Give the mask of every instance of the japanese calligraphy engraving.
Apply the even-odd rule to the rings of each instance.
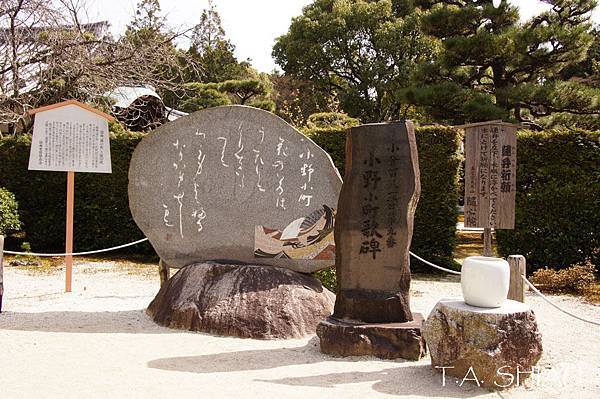
[[[135,152],[130,167],[130,205],[134,219],[147,236],[162,259],[172,267],[181,267],[200,260],[225,259],[254,263],[258,257],[261,263],[278,265],[306,272],[330,266],[334,255],[333,224],[341,180],[328,155],[311,141],[279,118],[265,111],[243,106],[227,106],[203,110],[162,126],[142,140]]]
[[[488,123],[479,123],[465,126],[465,195],[464,210],[466,227],[477,227],[501,229],[514,229],[514,205],[516,190],[516,126],[499,122],[490,122]]]
[[[336,266],[338,282],[334,318],[360,320],[366,322],[402,322],[412,320],[408,297],[410,281],[409,250],[412,237],[414,215],[420,192],[420,183],[416,142],[412,123],[408,121],[366,125],[351,128],[347,135],[346,173],[338,206],[335,230],[336,254]]]

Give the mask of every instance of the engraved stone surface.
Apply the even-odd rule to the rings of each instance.
[[[446,374],[462,379],[466,376],[477,379],[481,386],[496,389],[502,389],[518,383],[519,378],[523,379],[531,376],[532,367],[536,365],[542,354],[542,341],[534,312],[524,303],[508,300],[500,308],[481,308],[468,305],[460,299],[445,299],[439,301],[425,322],[423,334],[430,351],[432,366],[441,372],[444,366]]]
[[[337,284],[337,293],[334,318],[374,323],[406,322],[412,320],[409,302],[410,271],[409,262],[409,250],[412,238],[414,215],[420,193],[420,178],[416,143],[412,121],[364,125],[350,129],[347,137],[345,178],[338,204],[337,222],[335,226]]]
[[[255,108],[240,106],[223,106],[200,111],[159,127],[140,142],[132,157],[129,173],[129,201],[133,218],[163,260],[171,267],[180,268],[191,263],[209,260],[232,261],[280,266],[301,272],[312,272],[332,265],[334,256],[333,225],[341,183],[341,179],[328,154],[310,140],[274,114]]]

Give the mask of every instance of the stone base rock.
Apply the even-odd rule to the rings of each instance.
[[[446,367],[445,374],[462,379],[466,377],[472,381],[477,378],[482,386],[494,389],[503,389],[516,384],[531,375],[532,368],[540,359],[542,352],[541,337],[533,311],[527,305],[508,299],[501,308],[481,308],[470,306],[458,299],[440,300],[424,324],[423,335],[428,345],[433,367],[441,371],[441,367]]]
[[[315,333],[316,327],[320,320],[331,315],[335,298],[333,294],[322,286],[320,282],[312,276],[298,273],[287,269],[269,266],[220,264],[216,263],[199,263],[186,266],[165,283],[149,306],[147,312],[156,323],[167,327],[205,332],[218,335],[264,339],[277,339],[296,338]]]
[[[411,360],[419,360],[426,352],[425,343],[421,334],[421,327],[423,323],[423,315],[413,312],[413,321],[402,323],[383,323],[367,324],[336,319],[331,317],[318,324],[317,334],[320,339],[321,351],[326,354],[341,356],[359,356],[370,355],[385,359],[394,359],[401,358]]]

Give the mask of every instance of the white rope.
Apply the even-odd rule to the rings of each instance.
[[[94,254],[112,251],[135,245],[148,240],[148,238],[144,238],[130,243],[104,249],[90,251],[71,253],[57,253],[53,254],[43,253],[19,252],[13,251],[3,251],[4,253],[14,255],[34,256],[43,257],[61,257],[70,255],[73,256],[78,256]],[[528,286],[538,295],[548,303],[557,309],[570,316],[585,322],[596,325],[600,325],[600,323],[595,321],[586,319],[578,316],[560,307],[552,302],[544,295],[524,276],[522,276],[523,279]],[[448,273],[459,275],[462,273],[460,272],[445,268],[434,264],[426,260],[411,252],[410,253],[413,257],[430,266]]]
[[[583,318],[576,315],[555,304],[548,298],[543,294],[524,276],[522,276],[523,279],[528,286],[538,295],[548,303],[555,308],[564,313],[572,317],[585,322],[596,325],[600,326],[600,322],[595,321]]]
[[[456,271],[439,266],[432,263],[426,260],[411,252],[410,251],[410,255],[411,255],[422,262],[428,265],[451,274],[459,275],[462,273],[457,271]]]
[[[94,254],[112,251],[115,250],[135,245],[148,240],[148,238],[144,238],[130,243],[108,248],[97,250],[81,252],[69,253],[57,253],[53,254],[47,253],[18,252],[12,251],[3,251],[4,253],[14,255],[32,256],[45,257],[53,257],[74,256],[78,256]]]
[[[595,321],[583,318],[576,315],[566,310],[555,304],[548,298],[539,291],[524,275],[521,276],[527,285],[538,295],[548,303],[560,311],[572,317],[582,321],[588,323],[596,325],[600,325],[600,322]],[[409,253],[417,259],[428,265],[443,271],[454,274],[460,275],[462,273],[456,271],[450,270],[434,264],[422,258],[411,252]]]

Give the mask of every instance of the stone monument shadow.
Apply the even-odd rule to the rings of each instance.
[[[339,385],[372,382],[372,389],[377,392],[389,395],[402,396],[410,396],[417,395],[425,397],[462,398],[470,398],[490,394],[487,390],[465,383],[462,387],[458,386],[459,381],[451,377],[446,379],[446,386],[442,386],[440,374],[431,369],[430,365],[422,364],[406,363],[402,362],[403,366],[383,369],[378,371],[364,372],[358,371],[338,373],[320,374],[311,376],[297,377],[270,380],[266,379],[256,380],[261,382],[294,386],[333,388]],[[396,360],[389,365],[398,364]]]
[[[465,383],[461,388],[451,376],[446,380],[446,386],[442,386],[440,374],[431,369],[429,364],[417,363],[401,360],[385,361],[386,365],[376,371],[352,371],[337,373],[324,373],[317,367],[310,367],[309,375],[276,379],[270,379],[268,375],[269,371],[280,367],[310,365],[315,365],[325,362],[342,362],[350,364],[357,364],[356,359],[366,360],[364,357],[331,357],[320,353],[318,337],[314,337],[304,347],[251,350],[183,357],[162,358],[153,360],[147,363],[147,367],[161,370],[202,374],[242,372],[265,372],[253,381],[271,384],[325,388],[333,388],[339,385],[372,382],[372,389],[377,392],[396,396],[413,395],[422,395],[426,397],[445,397],[468,398],[488,394],[488,391]],[[374,361],[383,362],[379,359],[368,358]]]

